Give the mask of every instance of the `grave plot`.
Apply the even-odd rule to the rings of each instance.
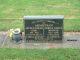
[[[23,40],[18,43],[16,43],[16,42],[11,40],[11,39],[7,37],[7,32],[0,32],[0,48],[36,48],[40,49],[53,48],[80,48],[80,34],[78,31],[77,33],[73,32],[65,32],[64,35],[63,42],[62,43],[58,43],[52,42],[54,43],[50,42],[44,43],[40,43],[34,42],[36,43],[32,42],[27,42],[24,38],[24,33],[23,36]],[[76,40],[78,41],[73,41]],[[69,40],[71,41],[68,41]]]

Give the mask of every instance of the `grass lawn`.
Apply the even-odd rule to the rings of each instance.
[[[6,19],[0,21],[0,29],[1,31],[5,31],[11,28],[17,28],[18,27],[22,29],[23,31],[24,27],[24,24],[22,19],[11,19],[5,20]],[[80,20],[78,19],[65,19],[64,22],[64,31],[80,31]]]
[[[10,48],[12,49],[6,48],[0,48],[0,60],[80,60],[80,49],[66,49],[68,48],[64,49],[60,48],[56,49],[18,49]]]
[[[19,28],[23,29],[23,19],[22,21],[23,16],[30,15],[64,15],[65,17],[64,26],[64,30],[67,31],[72,31],[72,30],[76,31],[80,31],[80,23],[79,25],[80,21],[80,0],[18,0],[20,1],[16,0],[7,0],[9,1],[5,0],[0,0],[0,30],[7,30],[11,28],[21,27]]]

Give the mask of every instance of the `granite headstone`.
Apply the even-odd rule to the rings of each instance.
[[[64,31],[63,24],[64,16],[60,15],[55,15],[57,16],[54,15],[50,15],[52,16],[24,16],[24,22],[25,34],[26,40],[49,40],[47,41],[52,40],[62,40],[63,38],[63,29]]]

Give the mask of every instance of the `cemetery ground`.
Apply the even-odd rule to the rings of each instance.
[[[7,34],[7,32],[0,32],[0,48],[25,48],[36,49],[34,48],[39,49],[43,49],[56,48],[80,48],[80,33],[78,32],[73,33],[75,32],[64,32],[63,40],[51,40],[53,41],[49,40],[34,40],[36,41],[32,40],[26,40],[24,35],[24,31],[22,34],[22,40],[21,40],[18,42],[17,43],[14,39],[13,41],[12,38],[10,38]]]
[[[41,42],[37,43],[29,43],[24,41],[26,40],[23,40],[18,43],[16,43],[16,42],[9,39],[6,34],[8,32],[0,32],[0,60],[23,60],[21,59],[26,60],[61,60],[59,59],[64,60],[79,60],[80,58],[80,48],[79,50],[80,46],[80,33],[79,32],[73,33],[75,32],[70,33],[72,32],[65,32],[64,35],[65,33],[64,37],[64,41],[63,42],[59,42],[55,43],[54,42],[46,43],[39,43]],[[74,40],[72,41],[66,41],[68,40]],[[77,42],[76,40],[77,38]]]
[[[20,49],[8,48],[1,48],[0,51],[0,60],[79,60],[80,58],[80,49],[70,49],[68,48],[64,49],[60,48],[56,49],[22,49],[18,48]]]
[[[18,0],[20,1],[16,0],[0,0],[0,31],[4,31],[2,32],[0,32],[0,60],[23,60],[21,59],[26,60],[80,60],[80,40],[79,36],[80,38],[80,32],[79,34],[80,28],[80,1],[78,0]],[[24,31],[23,22],[23,16],[27,16],[25,15],[63,15],[65,16],[64,23],[64,34],[65,32],[64,36],[65,38],[63,42],[65,43],[63,44],[58,43],[54,44],[51,44],[53,43],[49,44],[48,43],[42,44],[34,44],[34,42],[31,46],[31,43],[27,43],[27,46],[23,40],[22,43],[16,44],[15,42],[11,42],[10,38],[9,40],[5,39],[7,38],[6,36],[6,32],[4,32],[12,28],[17,28],[17,27],[21,28],[22,31]],[[66,41],[68,40],[78,40],[76,41]],[[32,47],[35,47],[34,50]],[[39,49],[35,49],[36,48],[41,48]],[[45,46],[42,46],[43,45]],[[29,48],[30,47],[32,48]],[[51,48],[53,49],[50,49]]]
[[[33,0],[35,1],[31,0],[18,0],[20,1],[14,0],[7,0],[9,1],[3,0],[5,1],[0,1],[0,31],[10,30],[8,29],[12,28],[16,28],[18,27],[22,29],[23,31],[23,16],[32,15],[64,15],[64,30],[67,31],[80,31],[80,23],[79,25],[80,21],[80,1],[78,0],[68,0],[70,1],[66,0],[59,0],[61,1],[57,0],[49,0],[51,1],[47,0]]]
[[[16,28],[20,28],[23,32],[24,30],[24,22],[22,18],[20,19],[0,19],[0,31],[7,31],[12,28],[15,29]],[[79,26],[80,28],[80,19],[64,19],[64,32],[71,32],[69,31],[79,32],[80,30]]]

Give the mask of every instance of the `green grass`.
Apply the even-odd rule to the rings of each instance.
[[[18,49],[10,48],[12,49],[8,48],[0,48],[0,60],[80,60],[80,49],[66,49],[68,48],[64,49],[60,49],[62,48],[56,49]]]
[[[64,30],[67,31],[72,31],[72,30],[76,31],[80,31],[80,23],[79,25],[80,21],[79,22],[80,18],[80,0],[18,0],[20,1],[16,0],[7,0],[9,1],[5,0],[0,0],[0,30],[7,30],[11,28],[13,28],[20,27],[23,31],[23,21],[22,20],[23,16],[30,15],[64,15],[65,17],[64,26]],[[8,18],[12,20],[11,21],[9,20],[8,19]],[[14,17],[15,20],[13,20]],[[21,18],[20,20],[18,19]],[[3,20],[4,19],[6,20]]]
[[[80,19],[65,19],[64,22],[64,31],[79,31],[80,33]]]
[[[21,19],[7,19],[9,20],[2,19],[0,22],[0,27],[1,25],[0,29],[1,31],[5,31],[10,29],[13,28],[13,29],[16,28],[21,28],[23,30],[24,29],[23,22]]]
[[[0,0],[0,18],[21,18],[25,15],[56,15],[60,14],[61,15],[65,15],[65,18],[80,18],[80,13],[79,15],[80,11],[80,1],[78,0],[49,0],[51,1],[47,0],[18,0],[20,1],[14,0],[7,0],[9,1],[5,0]]]
[[[8,29],[15,28],[20,28],[23,32],[24,30],[24,23],[22,19],[11,19],[5,20],[6,19],[0,21],[0,30],[3,31],[10,30]],[[80,31],[80,27],[79,29],[80,25],[80,20],[78,19],[65,19],[64,22],[64,31]]]

